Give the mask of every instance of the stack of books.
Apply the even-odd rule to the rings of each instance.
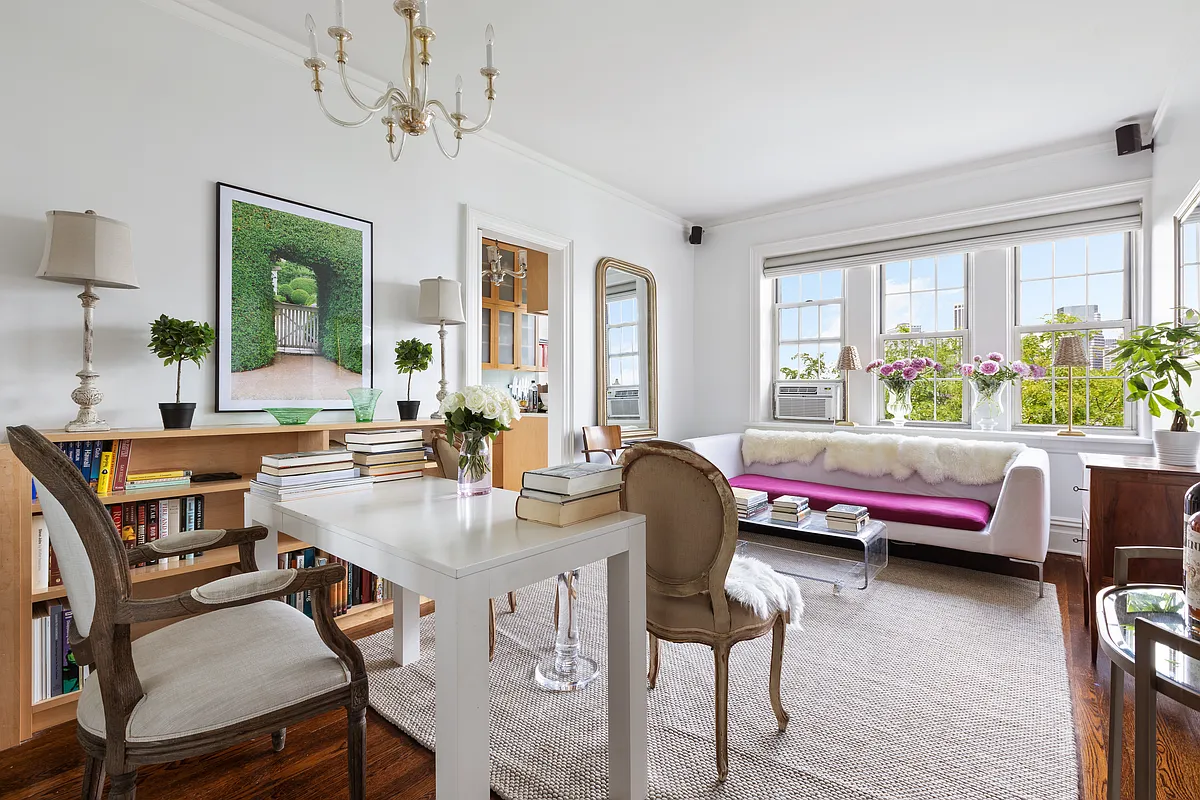
[[[366,477],[377,483],[421,477],[424,469],[425,453],[422,430],[418,428],[346,432],[345,437],[346,449],[352,453],[353,462],[361,476]]]
[[[523,474],[522,490],[515,509],[518,518],[559,527],[567,526],[620,511],[620,491],[623,473],[621,466],[583,462],[557,467],[528,471]]]
[[[768,503],[768,497],[767,492],[735,487],[731,487],[737,504],[737,512],[739,517],[748,517],[753,516],[765,510]]]
[[[843,504],[838,504],[833,506],[825,512],[826,526],[830,530],[853,533],[859,533],[870,520],[867,508],[859,505]]]
[[[59,603],[52,603],[48,607],[34,608],[31,645],[33,659],[32,686],[34,703],[79,690],[82,682],[89,674],[89,668],[78,665],[70,643],[68,633],[72,620],[72,611]]]
[[[171,488],[186,488],[190,486],[192,473],[190,470],[176,469],[144,472],[128,472],[125,479],[124,490],[130,492],[145,490]]]
[[[808,497],[785,495],[776,499],[772,505],[771,518],[774,521],[790,522],[797,523],[806,518],[810,513]]]
[[[352,491],[369,487],[373,482],[371,477],[361,476],[353,461],[353,453],[346,450],[326,450],[320,451],[267,455],[262,457],[260,471],[254,480],[250,481],[249,490],[252,495],[275,501],[293,500],[308,497]]]

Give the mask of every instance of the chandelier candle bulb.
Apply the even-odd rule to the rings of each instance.
[[[486,68],[490,70],[494,68],[493,49],[495,36],[493,26],[489,23],[486,29]]]
[[[335,0],[335,26],[339,28],[345,28],[345,5],[344,0]]]
[[[424,27],[430,28],[428,13],[428,4],[427,0],[418,0],[418,14],[419,24]]]
[[[462,116],[462,102],[463,80],[461,74],[456,76],[455,85],[456,89],[455,94],[455,112],[456,116]]]
[[[317,42],[315,22],[311,14],[306,16],[306,26],[308,33],[308,40],[310,52],[310,59],[314,60],[319,58],[318,46]]]

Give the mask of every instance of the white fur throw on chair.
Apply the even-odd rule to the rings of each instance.
[[[742,439],[742,456],[745,464],[756,462],[771,465],[789,462],[810,463],[823,452],[825,470],[844,470],[866,477],[890,476],[902,482],[916,472],[926,483],[936,484],[949,480],[965,485],[983,485],[1002,482],[1009,461],[1026,446],[1020,443],[966,440],[890,434],[857,434],[845,432],[822,433],[814,432],[747,430]]]
[[[759,618],[766,619],[781,611],[789,612],[789,624],[798,625],[803,614],[804,606],[797,581],[791,577],[779,574],[766,563],[752,557],[735,555],[726,576],[725,591],[730,598],[750,608]]]

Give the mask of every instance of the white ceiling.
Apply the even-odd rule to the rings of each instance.
[[[732,0],[518,0],[429,0],[431,23],[437,32],[431,76],[433,94],[451,102],[455,72],[464,74],[467,113],[481,113],[484,26],[495,24],[498,101],[492,127],[498,133],[691,221],[710,223],[858,186],[1105,135],[1124,119],[1153,116],[1200,24],[1200,4],[1192,0]],[[403,43],[401,21],[387,0],[347,0],[347,27],[352,30],[351,65],[383,80],[398,80]],[[333,23],[333,0],[215,0],[218,4],[300,42],[306,11],[315,15],[325,56],[333,49],[324,29]]]

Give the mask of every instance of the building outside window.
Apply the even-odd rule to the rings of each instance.
[[[967,294],[967,254],[958,253],[886,263],[881,266],[881,311],[880,352],[885,363],[915,357],[929,358],[947,367],[961,363],[965,349],[968,323]],[[909,419],[915,422],[963,423],[967,421],[968,404],[964,402],[964,381],[957,372],[947,369],[939,376],[920,379],[914,384],[912,392],[913,409]],[[882,418],[887,419],[884,402],[879,402]]]
[[[774,380],[819,379],[838,379],[836,367],[843,336],[844,275],[842,269],[830,269],[774,278],[774,325],[775,355]]]
[[[1016,342],[1021,360],[1047,368],[1046,378],[1021,380],[1019,387],[1019,425],[1066,425],[1068,417],[1067,369],[1052,367],[1053,357],[1062,336],[1082,336],[1089,364],[1074,371],[1075,404],[1072,417],[1074,425],[1104,428],[1129,428],[1131,424],[1127,406],[1123,375],[1113,366],[1111,350],[1115,343],[1128,335],[1131,328],[1129,293],[1132,234],[1119,232],[1061,239],[1019,246],[1016,251]]]

